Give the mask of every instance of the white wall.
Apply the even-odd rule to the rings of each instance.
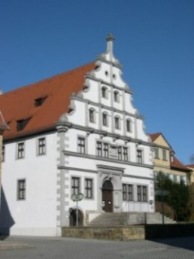
[[[50,134],[46,135],[41,135],[46,137],[46,155],[37,156],[37,137],[21,140],[25,142],[25,158],[21,159],[16,159],[16,154],[17,144],[15,143],[6,144],[6,158],[2,168],[2,185],[10,215],[13,219],[13,225],[10,230],[10,234],[47,235],[56,235],[56,194],[56,174],[57,170],[56,143],[56,134]],[[24,179],[26,180],[26,200],[17,200],[17,180]],[[4,218],[3,227],[8,226],[9,222]]]

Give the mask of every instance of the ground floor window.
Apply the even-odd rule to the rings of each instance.
[[[147,202],[148,200],[148,190],[147,186],[138,185],[137,188],[137,201],[140,202]]]
[[[123,200],[124,201],[133,201],[133,185],[129,184],[123,184],[122,186]]]
[[[85,181],[85,198],[90,199],[94,198],[93,197],[93,179],[86,178]]]
[[[78,177],[72,177],[71,184],[72,194],[79,194],[80,192],[80,178]]]
[[[20,200],[25,200],[26,196],[26,180],[24,179],[20,179],[22,180],[18,180],[17,185],[17,199]]]

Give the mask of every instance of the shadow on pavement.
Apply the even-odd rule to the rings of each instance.
[[[175,238],[161,239],[157,239],[151,240],[154,242],[167,245],[189,250],[194,251],[194,235],[191,237],[183,237]]]

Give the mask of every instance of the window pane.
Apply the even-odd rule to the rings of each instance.
[[[78,177],[72,177],[72,194],[79,194],[80,192],[80,178]]]
[[[25,180],[18,180],[17,187],[17,196],[18,200],[24,200],[26,195],[26,184]]]
[[[78,137],[78,152],[84,154],[85,154],[85,139],[81,137]]]
[[[92,199],[93,197],[93,180],[91,179],[85,179],[85,198]]]

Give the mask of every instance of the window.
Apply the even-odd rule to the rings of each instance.
[[[163,149],[162,152],[163,156],[163,160],[165,160],[166,162],[167,158],[166,153],[167,153],[166,149]]]
[[[19,131],[23,130],[30,120],[32,118],[25,118],[27,119],[18,120],[17,123],[17,131]]]
[[[137,162],[141,164],[143,163],[143,156],[142,155],[143,151],[139,149],[137,149]]]
[[[78,152],[84,154],[85,154],[85,138],[81,137],[78,137]]]
[[[104,98],[108,98],[108,92],[106,87],[104,85],[101,90],[102,96]]]
[[[122,147],[119,146],[118,149],[118,159],[121,160],[122,160]]]
[[[158,147],[155,147],[154,150],[154,158],[157,159],[159,158],[159,151]]]
[[[129,184],[124,184],[121,186],[123,186],[122,190],[123,188],[123,201],[133,201],[133,185]]]
[[[46,139],[44,138],[39,138],[38,141],[38,155],[42,155],[46,154]]]
[[[123,157],[124,161],[128,161],[128,148],[127,147],[123,147]]]
[[[131,121],[132,120],[128,119],[126,121],[126,130],[127,132],[131,132]]]
[[[91,179],[86,178],[85,181],[85,198],[90,199],[94,198],[93,197],[93,180]]]
[[[107,113],[103,113],[102,116],[102,122],[103,126],[108,126],[108,117]]]
[[[3,144],[2,149],[2,162],[6,161],[5,160],[5,146]]]
[[[19,159],[24,158],[24,142],[20,142],[22,143],[18,143],[17,146],[17,158]]]
[[[98,141],[97,142],[97,156],[103,157],[102,156],[102,142]]]
[[[137,187],[137,198],[138,202],[147,202],[148,198],[147,197],[147,186],[143,186],[139,185]]]
[[[119,92],[118,91],[114,91],[114,100],[115,102],[119,102]]]
[[[89,109],[89,122],[94,123],[95,121],[95,110],[93,109]]]
[[[17,185],[17,199],[20,200],[25,200],[26,196],[26,180],[22,179],[23,180],[18,180]]]
[[[37,107],[42,105],[46,99],[47,97],[48,96],[44,96],[42,97],[36,98],[34,101],[34,105]]]
[[[80,192],[80,178],[78,177],[72,177],[71,190],[72,188],[72,194],[79,194]]]
[[[115,117],[115,129],[120,129],[120,121],[119,117]]]
[[[104,157],[108,158],[109,156],[109,144],[108,143],[104,143]]]

